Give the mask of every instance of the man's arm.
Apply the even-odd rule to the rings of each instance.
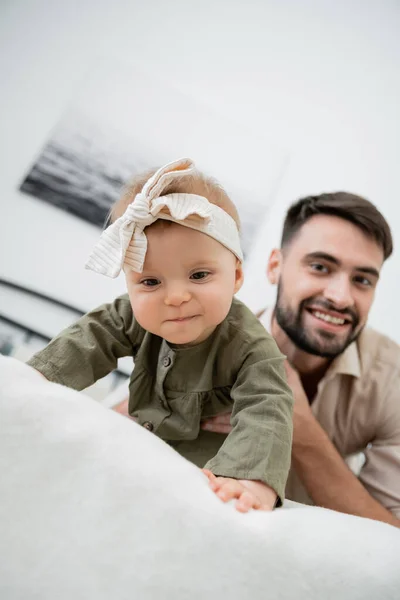
[[[400,528],[400,520],[373,498],[348,467],[312,413],[299,377],[295,370],[287,364],[286,367],[289,384],[292,388],[295,400],[293,421],[294,425],[292,455],[292,461],[297,473],[310,496],[316,505],[346,513],[385,522]]]
[[[324,431],[310,411],[310,415],[298,415],[295,410],[292,461],[297,473],[310,496],[316,505],[342,512],[385,522],[400,528],[400,521],[370,495],[354,474],[350,470]]]
[[[400,528],[400,520],[371,496],[362,484],[350,470],[323,429],[313,415],[299,377],[296,371],[286,363],[288,382],[292,389],[295,401],[293,421],[294,427],[293,434],[292,461],[297,473],[312,500],[317,505],[341,512],[384,522]],[[230,414],[225,414],[203,421],[202,429],[219,433],[230,433]]]

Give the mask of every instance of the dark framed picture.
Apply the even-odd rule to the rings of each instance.
[[[242,241],[245,254],[249,251],[258,229],[266,216],[288,164],[288,152],[259,138],[256,133],[216,112],[201,102],[174,89],[168,81],[156,80],[129,65],[106,61],[98,65],[88,77],[80,92],[67,109],[20,184],[21,191],[58,207],[99,227],[104,226],[110,208],[120,194],[125,183],[137,173],[184,156],[192,158],[200,169],[219,180],[237,206],[242,222]]]

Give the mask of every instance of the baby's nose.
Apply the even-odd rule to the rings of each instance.
[[[172,306],[180,306],[181,304],[190,300],[191,296],[190,292],[186,288],[182,287],[175,287],[168,289],[165,298],[165,304]]]

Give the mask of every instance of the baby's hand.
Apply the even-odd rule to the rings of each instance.
[[[246,481],[223,477],[216,477],[212,472],[207,469],[202,469],[203,473],[208,477],[211,488],[223,502],[227,502],[233,499],[237,499],[235,506],[238,511],[245,513],[251,509],[258,510],[264,510],[268,511],[272,510],[275,504],[277,496],[273,489],[260,482]]]

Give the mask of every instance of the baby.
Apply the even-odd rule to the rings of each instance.
[[[243,283],[242,258],[239,236],[239,219],[235,206],[219,185],[196,170],[189,159],[181,159],[153,172],[135,178],[125,194],[114,206],[111,216],[112,223],[103,233],[86,266],[94,271],[113,277],[124,271],[128,294],[90,312],[51,341],[47,347],[28,362],[48,379],[79,390],[84,389],[114,369],[120,356],[133,356],[134,366],[130,381],[129,412],[141,425],[159,436],[194,463],[203,467],[212,488],[223,501],[235,499],[237,509],[245,512],[251,508],[269,510],[282,503],[290,463],[292,431],[292,395],[285,378],[284,360],[273,339],[250,311],[233,296]],[[232,431],[227,437],[200,430],[201,419],[232,410]]]

